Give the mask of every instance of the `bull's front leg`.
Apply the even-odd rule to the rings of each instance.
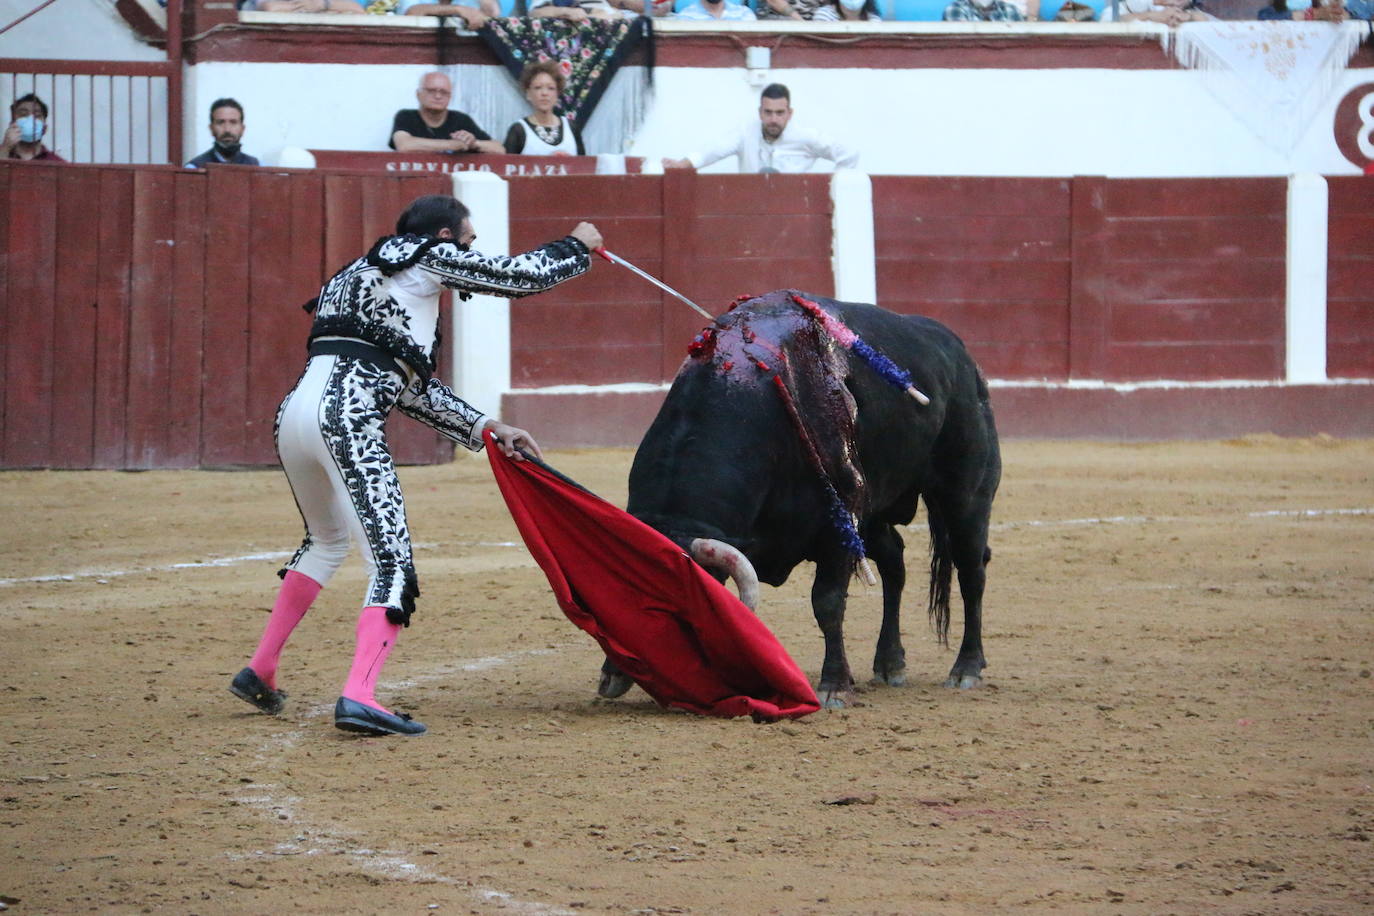
[[[845,708],[853,699],[853,679],[846,656],[843,637],[843,625],[850,571],[848,557],[843,555],[838,558],[818,562],[811,595],[814,614],[825,641],[825,654],[818,691],[819,699],[824,707],[834,709]]]

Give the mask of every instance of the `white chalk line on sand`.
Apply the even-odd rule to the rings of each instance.
[[[293,556],[291,550],[240,555],[201,561],[190,561],[163,565],[107,570],[85,570],[76,572],[29,577],[0,578],[0,587],[22,584],[57,582],[71,582],[93,578],[99,581],[141,574],[210,568],[230,567],[258,561],[279,561]],[[518,542],[503,541],[499,542],[457,542],[450,544],[415,544],[415,550],[425,550],[443,546],[486,547],[524,547]]]
[[[266,552],[154,566],[107,570],[90,570],[30,577],[0,578],[0,587],[57,582],[73,582],[93,578],[102,583],[110,579],[149,573],[230,567],[253,562],[286,559],[292,552]],[[1205,520],[1200,516],[1115,516],[1052,520],[1035,519],[997,523],[990,526],[993,531],[1013,530],[1020,528],[1044,528],[1131,524],[1155,524]],[[1328,516],[1361,516],[1374,515],[1374,508],[1331,508],[1323,509],[1269,510],[1245,513],[1245,518],[1314,518]],[[440,544],[416,544],[416,550],[422,550],[450,546],[513,548],[524,547],[520,542],[503,541],[499,542],[459,542]]]
[[[1013,530],[1021,528],[1043,528],[1097,526],[1128,524],[1153,524],[1203,521],[1213,517],[1195,516],[1115,516],[1052,520],[1027,520],[990,524],[990,530]],[[1254,519],[1269,518],[1316,518],[1330,516],[1361,516],[1374,515],[1374,508],[1333,508],[1325,509],[1272,510],[1249,512],[1243,517]]]
[[[241,804],[269,818],[273,823],[290,822],[300,829],[294,842],[282,843],[269,850],[257,850],[247,853],[226,853],[230,859],[264,859],[278,856],[343,854],[362,871],[388,879],[452,886],[466,891],[483,903],[499,903],[503,909],[539,916],[575,916],[577,911],[515,898],[512,894],[490,887],[474,885],[417,864],[400,850],[374,848],[358,831],[336,822],[321,822],[308,813],[306,800],[297,795],[277,794],[281,787],[274,783],[253,783],[243,784],[234,798]],[[516,663],[526,658],[552,654],[562,647],[550,647],[463,660],[441,665],[407,679],[383,682],[382,687],[393,690],[446,679],[455,673],[484,671]],[[299,745],[308,733],[298,727],[265,739],[257,757],[266,768],[281,769],[285,754]],[[332,705],[318,704],[302,713],[306,720],[324,719],[332,713]],[[383,740],[433,740],[396,738]],[[431,902],[431,910],[441,905]]]

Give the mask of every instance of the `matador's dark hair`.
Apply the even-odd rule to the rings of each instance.
[[[414,200],[399,217],[396,224],[396,235],[409,234],[434,237],[442,228],[449,228],[456,236],[459,232],[462,222],[470,216],[468,208],[454,197],[447,195],[425,195]]]

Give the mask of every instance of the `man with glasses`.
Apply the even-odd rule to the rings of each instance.
[[[418,109],[399,110],[395,115],[389,146],[399,152],[438,152],[457,153],[480,152],[502,154],[505,148],[479,127],[469,115],[448,108],[452,93],[452,82],[443,73],[435,71],[425,74],[421,79],[416,95],[419,105]]]

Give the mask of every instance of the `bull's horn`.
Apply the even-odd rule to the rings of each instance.
[[[726,574],[735,582],[741,600],[751,611],[756,609],[759,591],[758,579],[754,569],[742,552],[730,545],[714,539],[698,538],[690,543],[690,555],[703,568],[718,569]]]

